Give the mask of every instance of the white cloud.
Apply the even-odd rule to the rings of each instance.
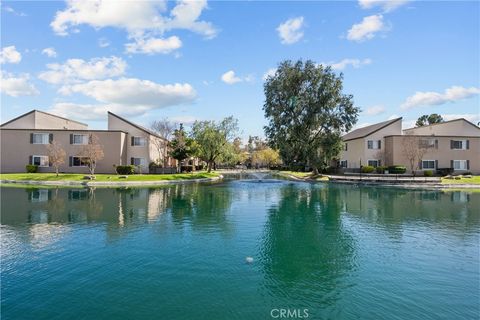
[[[350,30],[348,30],[347,38],[348,40],[360,42],[374,38],[375,33],[382,31],[386,31],[386,27],[383,21],[383,15],[372,15],[363,18],[362,22],[353,25]]]
[[[304,34],[302,30],[304,23],[304,17],[297,17],[288,20],[281,24],[276,29],[281,39],[281,43],[289,45],[298,42],[302,38]]]
[[[262,78],[264,81],[268,79],[269,77],[273,77],[276,74],[277,68],[271,68],[267,70],[264,74]]]
[[[189,125],[194,123],[197,119],[198,120],[196,117],[188,115],[181,115],[179,116],[175,116],[170,118],[169,120],[173,121],[171,122],[181,123],[185,125]]]
[[[229,70],[231,71],[228,71],[221,76],[221,80],[226,83],[231,85],[242,81],[242,79],[236,76],[234,71],[233,70]]]
[[[180,39],[176,36],[172,36],[166,39],[160,38],[138,39],[133,43],[126,43],[125,48],[127,53],[136,53],[151,54],[158,53],[167,54],[181,47],[182,43]]]
[[[47,56],[52,58],[57,57],[57,54],[54,48],[52,47],[48,47],[50,48],[46,48],[42,50],[42,54],[48,55]]]
[[[446,89],[444,93],[432,92],[417,92],[412,96],[408,97],[405,102],[400,106],[404,110],[420,106],[425,106],[440,105],[465,99],[472,97],[480,93],[480,88],[474,87],[467,88],[459,86],[453,86],[447,89]]]
[[[4,10],[17,16],[22,16],[20,17],[28,16],[23,12],[17,11],[11,7],[7,6],[3,6]]]
[[[400,116],[396,114],[392,114],[387,120],[392,120],[400,117]]]
[[[354,68],[359,68],[362,66],[367,65],[372,63],[372,59],[362,59],[364,60],[356,59],[344,59],[342,60],[337,62],[333,62],[325,63],[326,65],[330,65],[333,70],[343,70],[348,66],[350,65]]]
[[[94,58],[88,61],[80,59],[69,59],[63,64],[56,63],[52,64],[47,64],[48,71],[45,71],[39,74],[39,78],[49,83],[56,84],[74,83],[84,80],[104,79],[104,78],[120,76],[124,74],[127,65],[125,61],[118,57],[112,56],[110,57]]]
[[[366,9],[370,9],[375,7],[379,7],[383,9],[385,11],[383,12],[388,12],[392,11],[405,4],[409,2],[409,0],[358,0],[359,4],[361,8]]]
[[[105,38],[104,39],[103,37],[98,39],[98,43],[99,47],[104,48],[110,46],[110,42]]]
[[[141,36],[147,33],[156,34],[162,34],[167,31],[174,29],[186,29],[203,35],[208,38],[215,37],[218,31],[214,28],[210,22],[202,21],[198,21],[203,10],[207,8],[207,0],[201,0],[196,1],[182,0],[177,1],[175,7],[167,14],[167,8],[168,2],[159,0],[153,1],[138,1],[134,3],[129,1],[107,0],[82,1],[68,0],[66,9],[62,11],[57,11],[55,18],[50,24],[55,33],[59,35],[67,35],[70,29],[79,25],[86,24],[98,29],[106,27],[113,27],[123,29],[127,31],[130,37],[134,37]]]
[[[7,47],[3,47],[1,51],[0,52],[0,64],[9,63],[11,63],[16,64],[20,62],[22,58],[20,53],[16,50],[15,46],[9,46]]]
[[[385,112],[386,110],[384,106],[378,105],[379,106],[374,106],[367,108],[366,113],[368,115],[372,115],[370,116],[381,114]]]
[[[105,80],[95,80],[84,83],[64,86],[60,90],[61,93],[66,95],[74,93],[80,93],[86,96],[93,98],[99,102],[127,106],[142,106],[148,109],[155,108],[161,108],[169,106],[192,102],[196,97],[196,92],[190,84],[174,84],[162,85],[151,81],[132,78],[123,78],[116,80],[109,79]]]
[[[13,97],[38,95],[39,92],[34,85],[29,82],[30,78],[29,74],[15,75],[1,71],[0,76],[0,92]]]

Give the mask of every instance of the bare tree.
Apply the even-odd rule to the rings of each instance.
[[[54,140],[53,140],[51,144],[47,145],[47,150],[49,158],[49,163],[55,168],[56,176],[58,176],[59,172],[59,166],[65,163],[66,154],[65,150],[61,147],[61,144]]]
[[[154,146],[163,159],[157,159],[157,163],[160,164],[163,160],[163,166],[166,167],[168,163],[168,157],[169,143],[177,126],[176,122],[172,122],[167,118],[165,118],[160,120],[156,120],[151,123],[150,127],[156,134],[163,139],[153,138],[151,141]]]
[[[421,138],[408,134],[402,137],[402,150],[404,155],[407,159],[409,163],[409,168],[413,175],[415,174],[415,170],[419,169],[419,163],[427,151],[427,147],[421,143]]]
[[[82,147],[82,149],[78,155],[87,166],[89,170],[91,175],[93,175],[98,161],[104,159],[104,154],[103,147],[100,143],[100,139],[94,134],[90,134],[88,140],[88,144]]]

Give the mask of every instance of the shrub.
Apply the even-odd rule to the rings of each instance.
[[[394,166],[389,166],[388,169],[389,173],[396,174],[404,174],[406,171],[406,167],[404,166],[396,165],[392,165]]]
[[[375,168],[372,166],[363,166],[361,169],[362,173],[371,173],[375,171]]]
[[[195,170],[197,171],[200,171],[204,169],[204,165],[202,164],[195,166]]]
[[[433,171],[431,170],[425,170],[424,172],[424,176],[427,177],[432,177],[433,175]]]
[[[376,173],[383,174],[386,172],[384,171],[388,169],[387,168],[386,166],[379,166],[377,167],[376,168]]]
[[[39,166],[35,165],[28,164],[27,166],[26,164],[26,169],[27,173],[36,173],[38,171],[38,167]]]
[[[135,172],[135,166],[133,165],[118,165],[120,166],[116,166],[116,172],[119,174],[123,175],[127,175],[134,174]]]

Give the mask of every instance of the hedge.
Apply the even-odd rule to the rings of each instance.
[[[379,166],[377,167],[376,168],[376,173],[383,174],[386,172],[384,171],[388,169],[387,168],[386,166]]]
[[[361,169],[362,173],[371,173],[375,171],[375,167],[371,166],[363,166]]]
[[[120,166],[116,166],[116,172],[119,174],[123,175],[127,175],[134,174],[135,172],[135,166],[133,165],[118,165]]]
[[[27,166],[26,164],[26,169],[27,173],[36,173],[38,171],[38,167],[39,166],[35,165],[28,164]]]
[[[394,166],[389,166],[388,169],[389,173],[394,174],[404,174],[406,171],[406,167],[404,166],[396,165],[392,165]]]

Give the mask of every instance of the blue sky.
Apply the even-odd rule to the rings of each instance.
[[[43,2],[1,1],[1,66],[2,72],[1,123],[35,108],[86,122],[93,128],[106,128],[106,109],[118,113],[146,126],[153,120],[165,117],[187,123],[195,120],[220,119],[231,114],[239,119],[243,137],[250,135],[263,135],[264,118],[262,109],[264,75],[284,59],[311,59],[319,63],[331,64],[337,72],[344,74],[344,91],[354,95],[355,104],[362,109],[358,127],[403,115],[406,128],[421,114],[440,113],[447,119],[464,117],[476,123],[480,120],[480,62],[480,2],[447,2],[389,1],[368,0],[335,2],[254,2],[199,1],[155,2],[98,1],[85,2],[53,1]]]

